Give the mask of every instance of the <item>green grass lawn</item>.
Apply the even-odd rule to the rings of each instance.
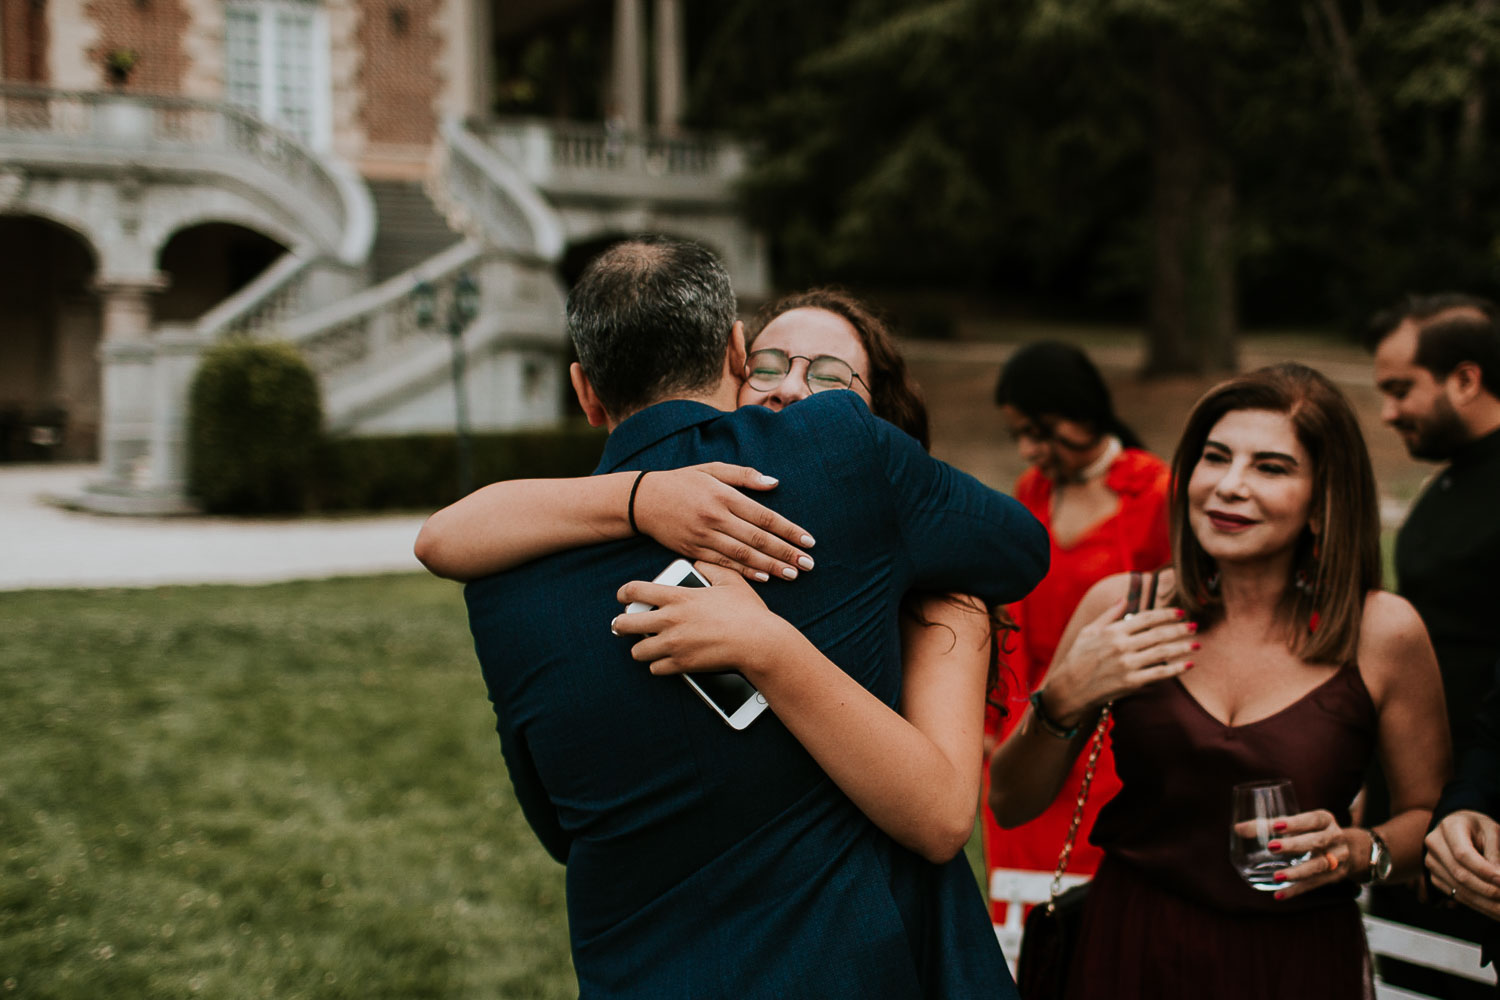
[[[540,998],[577,996],[567,948],[562,869],[544,855],[513,802],[455,586],[410,575],[248,588],[208,587],[0,594],[0,697],[5,720],[0,755],[0,997],[55,998]]]

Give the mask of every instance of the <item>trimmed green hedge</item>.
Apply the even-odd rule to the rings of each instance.
[[[305,510],[320,450],[322,417],[321,398],[315,378],[300,354],[288,344],[239,341],[218,344],[205,354],[190,388],[188,423],[188,488],[208,512],[263,513]]]
[[[331,437],[323,434],[321,402],[316,380],[296,350],[283,343],[233,342],[216,346],[205,355],[190,390],[189,431],[189,489],[208,512],[245,514],[320,511],[434,510],[458,499],[456,438],[452,433],[377,437]],[[504,479],[585,476],[596,467],[607,434],[578,421],[554,429],[476,434],[472,436],[475,486]]]
[[[324,439],[312,504],[320,510],[434,510],[457,499],[457,449],[454,435],[431,435]],[[582,423],[554,429],[473,435],[474,477],[475,487],[503,479],[587,476],[596,467],[604,446],[605,432]]]

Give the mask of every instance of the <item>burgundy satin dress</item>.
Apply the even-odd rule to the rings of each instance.
[[[1353,883],[1343,881],[1284,901],[1247,886],[1229,860],[1231,789],[1241,782],[1285,778],[1293,780],[1301,810],[1328,809],[1343,826],[1377,744],[1377,712],[1356,665],[1346,665],[1289,706],[1264,719],[1232,727],[1217,720],[1174,678],[1116,702],[1112,742],[1122,790],[1100,813],[1091,838],[1106,854],[1089,894],[1078,956],[1069,983],[1068,997],[1156,1000],[1301,1000],[1364,1000],[1372,995],[1369,959]]]

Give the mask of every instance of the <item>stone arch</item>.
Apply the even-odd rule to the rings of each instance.
[[[291,220],[284,220],[269,214],[261,203],[229,190],[193,185],[153,187],[149,195],[149,205],[144,213],[139,239],[148,250],[152,260],[158,260],[169,242],[181,231],[208,224],[226,224],[256,233],[289,249],[309,249],[306,239]]]
[[[285,244],[254,228],[227,221],[215,220],[195,223],[177,230],[161,245],[156,259],[158,272],[166,278],[165,288],[154,297],[153,314],[156,323],[186,323],[195,320],[250,283],[289,249]]]
[[[0,215],[0,314],[7,318],[0,326],[0,461],[95,457],[100,416],[100,375],[97,355],[101,336],[100,298],[93,284],[99,267],[99,252],[85,231],[44,211]]]
[[[68,210],[64,207],[39,199],[24,197],[9,205],[0,205],[0,220],[30,218],[44,221],[76,238],[88,252],[92,269],[97,272],[102,259],[100,241],[93,221],[82,215]]]

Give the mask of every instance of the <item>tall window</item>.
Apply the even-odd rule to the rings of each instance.
[[[294,134],[318,148],[326,147],[330,139],[326,27],[319,6],[307,0],[230,0],[226,5],[225,42],[226,69],[225,88],[227,100]]]

